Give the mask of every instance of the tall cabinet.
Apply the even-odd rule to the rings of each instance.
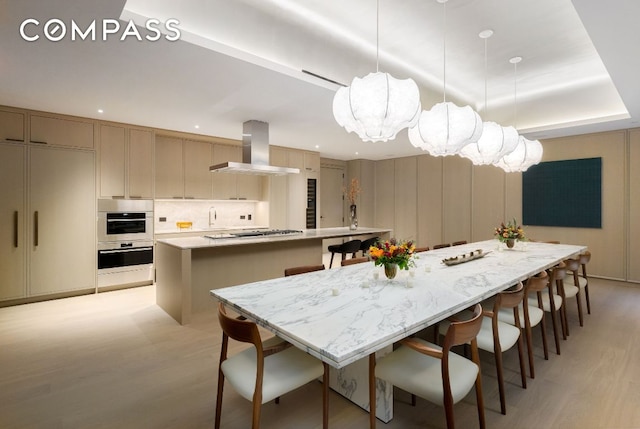
[[[3,226],[0,230],[0,300],[4,301],[95,288],[96,257],[95,242],[96,237],[95,198],[96,194],[95,157],[93,149],[93,136],[92,123],[47,117],[32,117],[28,143],[24,137],[26,115],[0,112],[0,120],[3,124],[0,137],[0,179],[5,186],[0,187],[0,222]]]

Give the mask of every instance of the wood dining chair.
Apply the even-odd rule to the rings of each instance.
[[[295,275],[307,273],[311,272],[324,270],[325,268],[324,263],[319,265],[311,265],[301,266],[286,268],[284,271],[284,277]]]
[[[523,303],[519,307],[520,325],[523,330],[527,346],[530,376],[533,380],[535,376],[532,333],[533,327],[540,325],[543,346],[544,358],[548,361],[548,346],[542,299],[542,291],[547,290],[549,277],[547,273],[544,271],[526,280]],[[506,308],[501,308],[498,314],[498,319],[510,324],[516,325],[513,312]],[[532,305],[528,298],[533,295],[537,301],[538,305]]]
[[[579,256],[577,259],[569,259],[564,261],[566,266],[566,276],[561,284],[562,286],[561,295],[566,303],[567,298],[575,297],[576,299],[580,327],[584,326],[583,315],[581,292],[582,288],[580,286],[580,275],[579,275],[581,268]],[[569,331],[567,326],[567,335],[569,335]],[[565,313],[566,311],[566,304],[565,306]]]
[[[442,243],[444,244],[438,244],[433,246],[433,250],[438,249],[444,248],[451,247],[451,244],[447,243]]]
[[[522,304],[524,296],[524,285],[520,282],[512,289],[500,292],[494,297],[491,310],[484,309],[481,328],[477,335],[477,342],[478,348],[494,354],[497,376],[501,408],[501,413],[506,415],[506,402],[504,382],[503,360],[502,353],[517,345],[519,358],[522,387],[526,389],[526,374],[524,352],[524,345],[521,333],[521,321],[519,309]],[[510,324],[500,320],[499,313],[502,308],[510,310],[515,324]],[[440,333],[445,334],[450,322],[444,321],[439,324]],[[457,318],[467,318],[468,314],[464,312],[453,316]]]
[[[398,348],[378,361],[375,366],[376,377],[387,381],[396,387],[418,396],[438,405],[444,406],[448,429],[455,429],[453,405],[465,398],[469,391],[475,386],[478,415],[480,428],[485,428],[485,416],[479,355],[476,337],[482,326],[482,306],[476,303],[470,319],[462,321],[454,321],[449,324],[444,339],[442,347],[419,338],[409,338],[402,340]],[[470,343],[471,351],[471,360],[452,352],[453,346]],[[375,402],[369,411],[375,414]],[[375,389],[375,383],[370,383],[369,389]],[[375,427],[375,419],[371,423]]]
[[[530,306],[538,305],[538,299],[542,300],[542,307],[545,313],[551,314],[556,350],[557,355],[561,355],[558,328],[558,324],[560,321],[563,338],[566,340],[566,334],[564,318],[562,311],[563,303],[562,297],[554,291],[554,284],[557,290],[558,279],[563,279],[566,275],[566,265],[561,261],[559,264],[553,267],[548,270],[549,279],[546,291],[541,292],[541,297],[537,299],[530,297],[528,299]]]
[[[252,429],[260,429],[261,405],[275,399],[277,403],[281,395],[296,389],[323,376],[323,429],[328,429],[328,395],[329,373],[328,365],[303,352],[277,337],[273,337],[263,342],[256,324],[241,317],[233,318],[227,315],[224,305],[219,303],[218,317],[223,333],[219,365],[215,423],[215,429],[220,429],[224,382],[226,378],[239,395],[252,402]],[[254,345],[230,357],[228,352],[229,338]]]
[[[362,263],[369,262],[370,260],[368,256],[362,256],[364,257],[359,257],[348,259],[342,260],[341,262],[341,266],[347,266]]]
[[[341,253],[341,260],[345,260],[347,255],[351,253],[352,258],[356,257],[356,253],[360,250],[361,240],[356,239],[340,244],[332,245],[328,246],[328,251],[331,252],[330,268],[332,268],[333,258],[336,253]]]

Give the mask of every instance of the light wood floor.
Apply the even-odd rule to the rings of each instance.
[[[145,287],[0,309],[0,428],[213,428],[220,335],[216,317],[208,314],[197,315],[191,325],[181,327],[155,305],[154,286]],[[491,354],[482,354],[487,427],[495,428],[640,428],[640,286],[593,279],[591,286],[593,315],[586,316],[585,327],[579,328],[574,300],[569,301],[571,336],[561,343],[562,356],[552,353],[548,361],[543,361],[539,333],[535,332],[536,354],[536,380],[529,379],[526,391],[519,386],[517,358],[514,351],[505,352],[507,387],[507,416],[500,415],[495,372]],[[282,398],[280,405],[269,403],[263,407],[262,428],[321,428],[321,383],[312,383]],[[388,424],[378,422],[378,428],[444,428],[445,424],[443,410],[420,399],[417,407],[410,407],[407,393],[396,392],[394,420]],[[330,428],[368,428],[368,414],[332,392],[330,400]],[[221,427],[230,429],[250,427],[251,405],[226,386]],[[454,408],[458,428],[477,428],[475,401],[472,394]]]

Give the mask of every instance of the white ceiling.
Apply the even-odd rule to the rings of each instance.
[[[0,0],[0,104],[210,135],[240,139],[243,121],[254,119],[269,122],[271,144],[319,151],[323,157],[342,159],[378,159],[423,153],[409,144],[406,131],[387,143],[366,143],[339,127],[333,118],[331,106],[336,85],[303,73],[303,69],[344,84],[376,70],[376,0],[50,0],[44,1]],[[446,79],[446,100],[473,106],[484,119],[515,126],[529,138],[543,138],[635,127],[640,116],[640,94],[636,82],[640,72],[640,58],[634,54],[640,44],[640,30],[635,22],[640,13],[638,0],[533,0],[448,0],[445,26],[443,5],[434,0],[379,0],[379,69],[399,78],[413,78],[419,85],[424,110],[443,99],[443,75]],[[105,42],[84,40],[52,42],[43,37],[34,42],[25,42],[19,35],[20,24],[29,17],[41,21],[40,30],[29,26],[29,32],[42,34],[42,25],[51,18],[59,18],[70,27],[72,19],[84,29],[91,21],[112,18],[131,19],[143,26],[148,18],[180,20],[181,41],[138,41],[132,37],[120,42],[122,31]],[[495,31],[487,43],[487,68],[485,73],[485,43],[477,35],[486,28]],[[514,56],[524,57],[516,72],[508,60]],[[443,54],[443,31],[446,30],[446,61]]]

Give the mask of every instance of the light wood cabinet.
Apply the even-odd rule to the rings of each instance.
[[[396,238],[403,240],[417,240],[417,162],[416,157],[395,158],[394,165],[395,172],[394,177],[394,201],[395,215],[394,234]]]
[[[0,111],[0,141],[15,142],[24,142],[24,126],[25,114],[21,113],[6,111]]]
[[[94,124],[91,122],[85,122],[74,120],[34,115],[30,115],[30,129],[31,133],[30,138],[31,143],[37,143],[50,145],[90,149],[94,149]]]
[[[126,154],[125,131],[123,127],[100,125],[99,155],[100,159],[99,165],[100,171],[100,197],[118,197],[123,198],[127,195],[125,191],[126,185],[126,176],[125,172],[126,162]]]
[[[304,170],[308,172],[314,172],[319,173],[320,169],[320,154],[316,152],[304,152]]]
[[[149,199],[153,198],[153,136],[151,131],[144,130],[130,129],[129,134],[128,161],[128,189],[130,198],[142,198]]]
[[[182,140],[178,138],[160,136],[156,136],[155,147],[155,198],[184,198],[184,179],[183,156]]]
[[[207,142],[185,140],[183,143],[184,169],[184,196],[188,199],[212,199],[212,173],[208,170],[212,162],[212,144]]]
[[[100,174],[99,179],[99,195],[103,198],[153,198],[153,146],[152,135],[150,131],[130,129],[100,124],[99,157]]]
[[[376,215],[375,222],[375,227],[388,227],[395,224],[395,174],[394,159],[377,161],[375,167],[375,211]],[[396,232],[394,229],[393,235],[395,236]]]
[[[307,176],[304,169],[304,152],[296,150],[290,150],[288,153],[288,167],[296,168],[300,169],[301,173],[288,175],[288,202],[287,206],[288,210],[288,227],[292,229],[306,229],[307,186]]]
[[[0,300],[23,298],[26,294],[26,251],[27,247],[25,218],[26,202],[25,174],[26,170],[26,146],[18,144],[0,144],[0,183],[6,184],[0,187],[0,200],[2,204],[0,208],[0,266]]]
[[[262,200],[262,193],[264,176],[232,173],[211,173],[213,182],[213,199],[227,199],[258,200]],[[219,144],[215,144],[213,148],[213,165],[231,161],[238,162],[242,162],[242,148],[238,146]]]
[[[95,161],[93,152],[67,149],[31,146],[30,150],[29,169],[29,269],[30,277],[28,291],[30,296],[49,294],[77,290],[94,289],[96,276],[96,234]]]
[[[272,176],[268,178],[269,182],[269,194],[268,198],[269,204],[269,225],[271,228],[282,229],[288,228],[288,175],[283,175],[279,176]],[[284,167],[288,166],[288,156],[286,148],[274,146],[270,146],[270,164],[274,166]]]

